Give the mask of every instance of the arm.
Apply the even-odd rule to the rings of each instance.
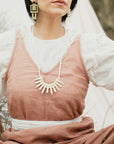
[[[7,69],[8,63],[9,65],[10,58],[12,53],[15,40],[15,30],[9,30],[3,33],[0,33],[0,99],[4,96],[5,92],[5,90],[3,85],[5,80],[5,74]]]
[[[94,33],[85,33],[87,34],[83,34],[81,38],[81,49],[85,65],[85,67],[87,71],[89,78],[90,81],[96,86],[100,86],[110,90],[114,90],[114,41],[109,38],[106,34],[102,33],[98,34]]]

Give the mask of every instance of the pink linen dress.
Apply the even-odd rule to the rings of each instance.
[[[41,94],[41,92],[37,89],[35,87],[34,79],[38,77],[38,68],[26,50],[23,38],[22,38],[19,29],[16,33],[15,45],[11,59],[9,63],[6,75],[7,85],[7,97],[8,111],[12,118],[25,120],[42,121],[58,121],[74,119],[82,114],[85,107],[85,99],[87,92],[89,83],[89,79],[85,68],[81,54],[80,41],[80,35],[76,36],[74,40],[63,57],[62,61],[61,74],[60,79],[64,84],[61,89],[52,95],[45,93]],[[93,119],[90,117],[82,117],[82,121],[73,123],[55,126],[43,127],[26,129],[22,130],[16,130],[11,127],[4,131],[1,136],[3,141],[0,141],[0,144],[51,144],[55,143],[56,144],[114,144],[114,125],[111,125],[96,132],[95,133]],[[41,72],[45,82],[49,83],[54,82],[58,75],[59,67],[59,63],[53,68],[47,72]]]

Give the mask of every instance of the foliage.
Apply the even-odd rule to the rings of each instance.
[[[11,126],[11,118],[8,112],[5,107],[6,104],[7,106],[7,99],[5,95],[1,100],[0,103],[0,138],[1,140],[1,135],[7,128]]]
[[[114,1],[112,0],[113,1],[109,0],[90,0],[91,3],[97,15],[99,20],[105,31],[110,38],[114,39],[114,23],[113,25],[114,21]]]

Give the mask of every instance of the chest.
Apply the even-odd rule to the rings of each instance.
[[[53,98],[50,93],[46,95],[45,91],[42,95],[39,90],[35,88],[36,86],[34,79],[38,77],[39,73],[38,74],[39,69],[37,65],[29,54],[22,39],[17,39],[15,47],[7,74],[7,90],[8,104],[10,109],[17,108],[17,105],[23,105],[21,106],[25,108],[26,106],[30,113],[30,111],[34,112],[34,117],[36,112],[35,109],[39,110],[43,111],[43,113],[42,117],[38,117],[37,119],[44,120],[51,119],[55,118],[55,120],[60,120],[65,113],[65,117],[62,118],[64,119],[68,119],[72,117],[73,118],[80,113],[81,113],[84,107],[84,101],[87,91],[88,87],[88,83],[82,63],[82,61],[80,53],[80,45],[78,37],[77,36],[75,40],[74,41],[70,46],[65,53],[62,58],[62,62],[60,75],[60,79],[64,84],[60,90],[53,94]],[[54,82],[58,75],[59,69],[59,62],[57,62],[57,64],[48,71],[46,72],[40,71],[46,83],[50,83]],[[59,112],[57,115],[54,111],[59,108]],[[69,116],[69,110],[73,112]],[[22,111],[23,110],[19,107],[18,111]],[[12,115],[16,115],[15,111]],[[46,109],[47,113],[44,113]],[[49,110],[52,109],[52,111]]]

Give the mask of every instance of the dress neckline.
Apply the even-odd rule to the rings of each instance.
[[[81,35],[77,33],[74,39],[70,45],[65,53],[62,57],[62,64],[63,62],[69,53],[69,52],[72,48],[73,43],[75,43],[75,42],[78,37],[79,36]],[[39,72],[39,70],[38,66],[34,61],[28,52],[26,48],[25,42],[24,39],[22,39],[23,43],[24,50],[26,53],[29,59],[35,67],[37,71],[38,72]],[[57,63],[53,68],[52,67],[49,71],[45,72],[44,72],[40,69],[41,74],[45,75],[49,74],[55,70],[59,65],[60,61],[58,62]],[[21,35],[21,32],[20,33]],[[40,74],[38,74],[38,75],[39,75]]]
[[[40,42],[44,44],[45,43],[53,43],[61,41],[64,39],[67,33],[66,28],[65,30],[65,34],[62,36],[58,38],[54,39],[46,40],[37,38],[33,33],[33,27],[32,26],[34,25],[30,25],[29,31],[32,38],[36,41]],[[65,28],[64,24],[63,27]]]

